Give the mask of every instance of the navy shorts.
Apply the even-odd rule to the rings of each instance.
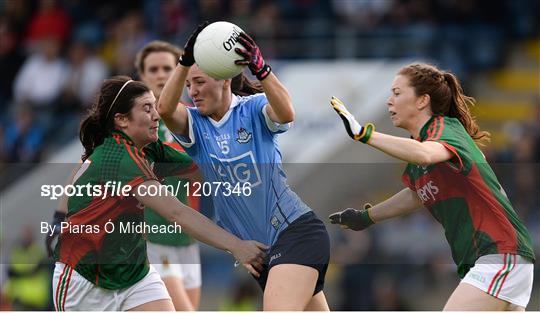
[[[297,264],[312,267],[318,271],[318,277],[313,295],[323,290],[330,254],[330,246],[329,237],[324,223],[311,211],[304,214],[291,223],[285,230],[280,233],[276,242],[270,249],[267,255],[263,269],[258,278],[255,277],[264,292],[270,269],[274,266],[281,264]]]

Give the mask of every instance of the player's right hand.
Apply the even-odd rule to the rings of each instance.
[[[191,34],[186,43],[184,46],[184,50],[182,55],[180,56],[179,60],[179,64],[188,67],[192,66],[195,62],[194,55],[194,47],[197,37],[199,34],[209,23],[210,22],[206,21],[200,24],[199,24],[195,31]]]
[[[374,224],[374,222],[369,215],[369,210],[372,206],[368,203],[366,203],[363,208],[364,209],[360,210],[349,208],[343,211],[334,213],[329,216],[330,222],[333,224],[338,224],[344,226],[342,227],[357,231],[363,230],[370,226]]]
[[[357,122],[355,118],[347,109],[344,103],[339,99],[335,97],[332,97],[330,102],[333,108],[338,114],[342,120],[344,124],[346,130],[348,134],[352,139],[356,141],[360,141],[364,143],[368,142],[374,129],[374,124],[369,123],[364,127]]]
[[[269,247],[259,242],[251,240],[242,240],[230,251],[238,262],[244,265],[248,270],[252,274],[257,277],[260,277],[259,271],[261,271],[264,260],[266,256],[266,251]]]
[[[45,242],[46,250],[47,252],[49,257],[52,257],[54,252],[53,242],[58,236],[60,234],[61,224],[65,219],[66,215],[65,213],[57,211],[55,211],[51,225],[55,226],[54,227],[54,231],[52,235],[48,233],[47,232]]]

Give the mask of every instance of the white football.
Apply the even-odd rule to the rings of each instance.
[[[243,30],[236,25],[225,21],[219,21],[208,25],[199,33],[194,46],[194,55],[195,61],[199,68],[208,75],[216,79],[229,79],[241,73],[245,66],[236,65],[234,62],[243,58],[235,52],[235,48],[245,49],[238,41],[238,37]]]

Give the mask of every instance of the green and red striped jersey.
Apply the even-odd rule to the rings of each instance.
[[[468,134],[457,118],[434,116],[421,128],[418,141],[435,141],[440,143],[454,155],[451,160],[427,166],[408,164],[402,177],[406,186],[417,193],[424,205],[444,228],[446,238],[451,248],[453,260],[458,267],[458,275],[463,278],[480,256],[491,254],[513,253],[534,261],[531,238],[523,223],[517,215],[491,167],[474,141]]]
[[[88,280],[101,288],[110,289],[120,289],[133,285],[145,276],[149,269],[146,250],[145,234],[132,228],[126,231],[126,225],[141,225],[144,221],[144,207],[131,193],[125,196],[117,192],[119,188],[129,185],[132,191],[146,180],[157,180],[165,173],[184,173],[197,169],[190,158],[184,158],[173,149],[165,145],[160,141],[149,144],[142,150],[135,147],[130,138],[122,132],[116,131],[99,146],[98,146],[83,164],[75,176],[73,186],[90,186],[92,192],[82,188],[84,192],[68,198],[67,228],[63,229],[55,250],[56,260],[67,264]],[[96,196],[94,186],[101,187],[102,192],[101,196]],[[112,185],[117,186],[117,191],[113,193]],[[106,189],[109,194],[102,195]]]
[[[182,232],[182,233],[171,232],[169,233],[148,233],[147,240],[153,243],[170,246],[187,246],[193,243],[195,241],[187,234]],[[175,195],[181,202],[192,207],[198,205],[193,201],[189,201],[194,198],[188,198],[188,188],[184,185],[190,182],[177,176],[169,176],[165,173],[165,177],[162,182],[163,185],[167,185],[172,187],[176,194]],[[182,154],[182,158],[191,159],[178,143],[174,141],[173,136],[164,123],[161,120],[158,131],[158,136],[163,143],[173,148],[178,154]],[[145,219],[148,224],[160,226],[163,225],[170,225],[169,221],[150,208],[145,208]]]

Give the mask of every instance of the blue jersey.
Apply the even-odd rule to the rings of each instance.
[[[280,232],[296,219],[311,210],[287,185],[286,176],[282,168],[282,158],[276,142],[276,135],[289,129],[289,124],[279,124],[272,122],[266,113],[267,98],[264,93],[245,97],[233,96],[229,110],[219,122],[200,114],[196,108],[188,107],[189,136],[174,135],[202,171],[206,182],[226,182],[235,187],[249,186],[250,196],[246,192],[240,195],[226,191],[222,183],[220,192],[213,193],[214,217],[217,224],[242,239],[255,240],[271,246],[275,242]]]

